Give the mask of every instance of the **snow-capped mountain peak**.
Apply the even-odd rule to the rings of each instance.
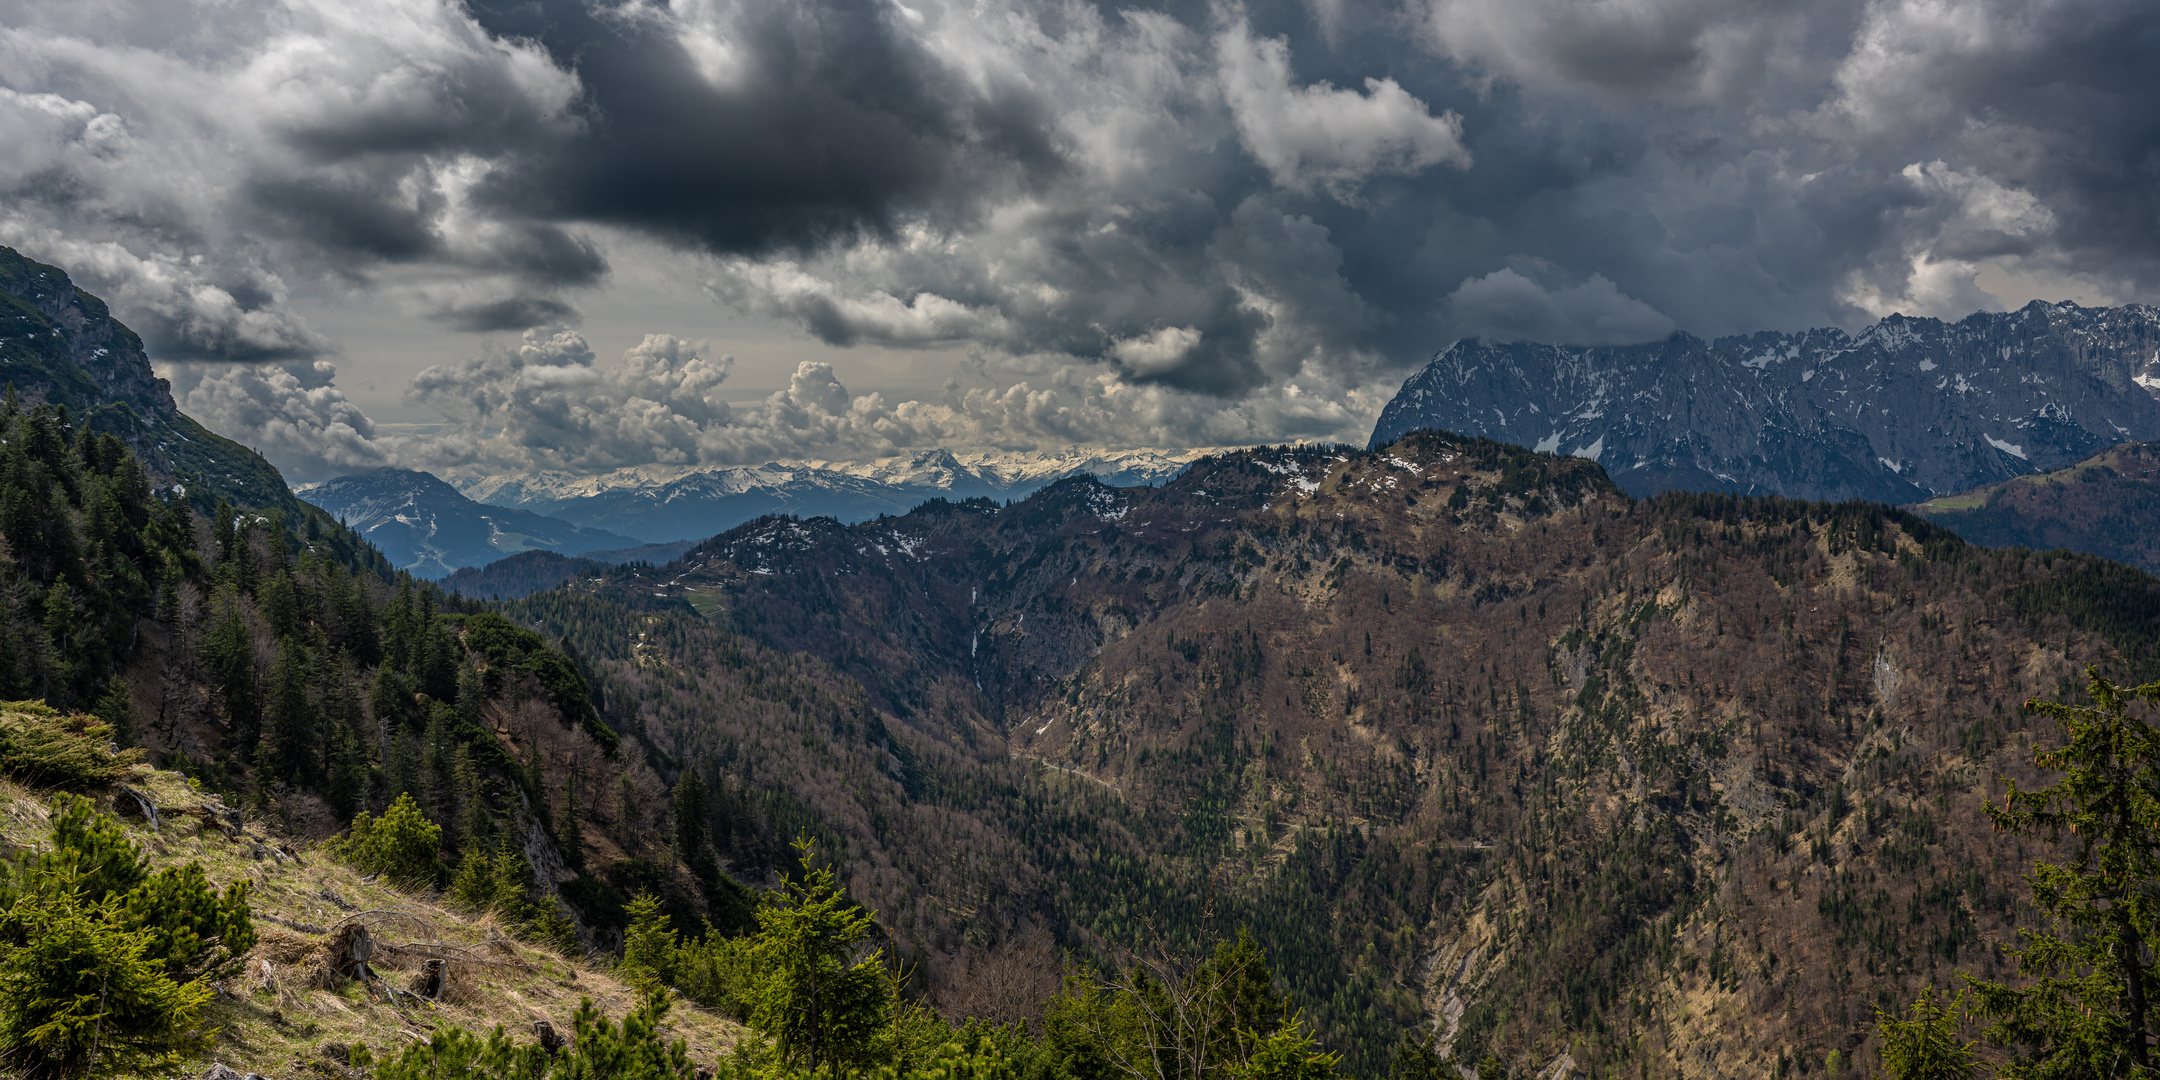
[[[929,498],[1017,498],[1064,477],[1087,472],[1114,486],[1160,485],[1217,448],[1104,450],[1074,447],[1055,451],[954,451],[938,447],[871,461],[781,461],[735,466],[638,465],[603,473],[451,474],[446,478],[468,498],[493,505],[534,511],[590,528],[601,528],[655,542],[706,537],[762,515],[834,516],[846,522],[903,512]]]

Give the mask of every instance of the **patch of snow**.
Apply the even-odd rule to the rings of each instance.
[[[1542,453],[1554,453],[1558,451],[1563,433],[1555,432],[1546,438],[1539,440],[1533,447],[1534,451]]]
[[[1597,461],[1603,451],[1603,438],[1601,434],[1593,443],[1586,447],[1580,448],[1572,452],[1570,456]]]
[[[2027,456],[2020,445],[2007,442],[1984,434],[1986,441],[1995,448],[2023,460],[2027,460]]]
[[[1918,367],[1921,372],[1926,372],[1933,371],[1939,366],[1931,360],[1924,359],[1919,362]]]
[[[1877,458],[1884,467],[1896,474],[1901,474],[1902,471],[1900,463],[1892,461],[1886,458]]]

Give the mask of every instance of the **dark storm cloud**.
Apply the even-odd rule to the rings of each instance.
[[[730,55],[698,63],[676,22],[571,0],[532,3],[483,0],[470,8],[491,33],[534,39],[582,81],[582,127],[567,138],[547,144],[491,180],[483,195],[498,205],[579,220],[607,221],[725,254],[801,250],[892,228],[902,213],[963,213],[985,189],[1061,166],[1050,107],[1015,86],[969,87],[898,27],[900,8],[882,0],[832,0],[748,6],[726,30],[734,40],[711,46]]]
[[[544,298],[514,298],[452,307],[439,312],[435,317],[460,330],[475,332],[518,330],[540,325],[574,323],[578,321],[579,314],[575,308],[562,301]]]

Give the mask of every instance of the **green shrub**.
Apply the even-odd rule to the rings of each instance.
[[[61,713],[38,701],[0,702],[0,770],[20,782],[33,785],[77,789],[101,786],[124,776],[143,755],[142,749],[111,751],[112,727],[93,716]]]
[[[670,928],[668,916],[662,911],[659,901],[650,893],[640,892],[628,907],[631,922],[624,936],[624,954],[619,967],[620,977],[648,999],[657,998],[680,980],[678,956],[680,948],[675,931]]]
[[[135,1076],[176,1070],[183,1056],[201,1051],[208,1041],[199,1026],[199,1013],[212,992],[202,981],[176,983],[150,954],[154,932],[128,928],[110,904],[90,906],[54,881],[50,887],[32,890],[0,916],[0,1059],[26,1076]]]
[[[413,1045],[377,1066],[375,1080],[654,1080],[690,1080],[697,1075],[684,1041],[665,1042],[658,1029],[669,1007],[664,1000],[651,1001],[630,1013],[619,1028],[585,999],[573,1018],[574,1039],[570,1051],[552,1058],[532,1044],[517,1045],[498,1027],[485,1038],[454,1028],[439,1029],[428,1043]]]
[[[439,853],[442,829],[426,817],[410,794],[401,794],[377,821],[365,810],[355,816],[346,837],[332,848],[338,856],[364,872],[378,874],[398,886],[409,889],[422,888],[434,882],[440,869]]]
[[[450,901],[473,912],[492,912],[520,938],[547,945],[568,956],[577,946],[576,926],[551,899],[532,897],[532,872],[522,853],[505,840],[499,842],[493,856],[478,850],[468,851],[450,885]]]
[[[244,879],[227,886],[221,893],[209,882],[199,862],[159,871],[119,901],[123,921],[149,934],[146,956],[163,963],[169,976],[209,977],[220,975],[255,945],[256,938],[248,902],[250,882]]]
[[[51,819],[53,850],[38,857],[44,867],[67,878],[72,888],[90,905],[132,891],[149,876],[147,860],[116,819],[97,810],[88,799],[65,794],[53,800]]]
[[[707,921],[704,935],[698,939],[684,941],[676,953],[676,987],[690,1000],[743,1022],[748,1022],[757,970],[752,952],[754,937],[725,937]]]

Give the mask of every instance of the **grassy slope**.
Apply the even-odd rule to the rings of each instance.
[[[150,794],[163,813],[163,828],[155,830],[140,818],[124,819],[157,868],[199,859],[217,885],[250,879],[260,941],[241,975],[228,979],[206,1015],[221,1030],[210,1058],[191,1065],[186,1075],[199,1075],[213,1059],[239,1070],[278,1076],[339,1073],[317,1068],[323,1045],[365,1043],[379,1057],[448,1024],[482,1032],[498,1024],[526,1039],[534,1020],[548,1020],[566,1034],[581,999],[588,997],[618,1021],[634,1003],[631,992],[607,972],[606,965],[577,961],[503,937],[486,916],[475,917],[374,882],[309,845],[270,834],[252,822],[233,840],[194,812],[206,799],[177,774],[139,765],[125,783]],[[403,997],[395,1007],[350,979],[329,990],[315,984],[326,933],[348,919],[363,919],[374,927],[378,942],[399,946],[436,942],[471,961],[453,961],[454,1001],[416,1006]],[[0,778],[0,847],[49,843],[46,793]],[[688,1041],[693,1059],[708,1062],[732,1046],[741,1028],[729,1021],[680,1001],[669,1015],[674,1034]],[[378,962],[390,984],[405,989],[420,964],[378,949]]]
[[[1977,544],[1993,547],[2023,547],[2034,550],[2065,548],[2098,555],[2152,571],[2160,571],[2160,493],[2160,444],[2124,443],[2062,470],[2022,477],[1918,505],[1914,509]]]

